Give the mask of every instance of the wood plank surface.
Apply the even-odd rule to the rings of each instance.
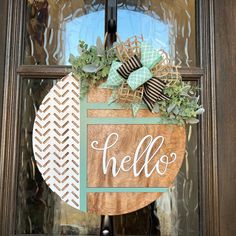
[[[236,104],[235,100],[236,88],[236,14],[236,0],[215,0],[215,32],[216,40],[215,38],[216,54],[216,75],[217,97],[217,119],[218,141],[219,190],[220,230],[220,235],[225,236],[232,236],[236,235],[236,205],[235,201],[236,193],[236,170],[235,172],[236,160],[235,156],[236,150]]]
[[[128,124],[116,125],[108,124],[106,125],[88,125],[88,153],[87,157],[88,175],[88,187],[166,187],[170,187],[179,171],[183,161],[185,149],[186,136],[185,133],[185,127],[174,125],[157,124],[147,125],[138,124],[126,125]],[[118,168],[123,158],[127,155],[131,157],[131,161],[125,165],[132,165],[137,147],[139,143],[146,135],[150,135],[154,138],[158,136],[164,136],[164,141],[162,146],[156,154],[154,152],[159,148],[160,140],[154,145],[150,154],[155,156],[149,163],[149,170],[153,169],[160,158],[164,155],[170,156],[171,153],[176,153],[176,161],[169,165],[167,172],[163,175],[158,175],[155,170],[151,176],[147,178],[142,170],[139,176],[135,177],[132,171],[124,172],[121,171],[116,177],[112,176],[111,169],[111,165],[109,165],[109,170],[107,174],[102,173],[103,152],[92,149],[91,144],[96,141],[99,148],[102,148],[106,139],[111,133],[116,133],[119,137],[116,144],[107,151],[107,160],[111,157],[115,157],[117,161]],[[104,215],[119,215],[134,211],[143,207],[149,204],[159,197],[162,194],[157,192],[155,193],[88,193],[88,208],[89,212]],[[117,110],[88,110],[88,117],[94,117],[104,118],[111,117],[132,117],[130,110],[121,109]],[[106,103],[112,93],[108,90],[96,89],[91,89],[88,98],[88,103]],[[140,110],[137,117],[150,117],[159,116],[159,114],[153,114],[147,110]],[[140,170],[144,164],[144,156],[137,164],[137,169]],[[140,153],[144,152],[149,142],[145,141]],[[160,163],[160,169],[162,170],[166,167]],[[114,143],[114,137],[109,144]]]

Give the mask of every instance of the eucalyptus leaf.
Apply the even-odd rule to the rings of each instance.
[[[172,112],[172,111],[175,107],[177,105],[173,104],[170,104],[167,109],[168,114],[169,113]]]
[[[155,103],[154,107],[152,111],[155,113],[159,113],[160,111],[160,107],[158,103]]]
[[[104,65],[101,65],[97,67],[97,71],[99,71],[103,69],[104,67]]]
[[[120,45],[120,43],[116,41],[116,42],[113,43],[113,48],[114,48]]]
[[[176,105],[174,109],[173,108],[173,113],[176,115],[178,115],[180,110],[179,109]]]
[[[104,46],[100,37],[97,37],[96,45],[97,49],[97,56],[101,56],[101,57],[105,56],[105,51]]]
[[[96,73],[98,70],[98,66],[94,64],[87,64],[89,65],[84,65],[82,68],[83,71],[87,73]]]
[[[194,92],[194,91],[193,92],[192,90],[188,92],[192,95],[196,94]]]
[[[82,49],[79,45],[78,47],[78,51],[81,56],[83,53],[83,47]]]
[[[187,119],[186,122],[188,124],[195,124],[199,123],[199,119],[193,118],[189,118],[191,119]]]
[[[203,108],[199,108],[196,112],[197,115],[200,115],[204,113],[205,111],[205,109]]]
[[[183,91],[182,93],[181,91],[181,96],[185,96],[189,97],[190,96],[186,93],[188,92]]]
[[[70,54],[69,58],[69,62],[72,64],[74,64],[75,60],[76,62],[76,57],[72,54]]]
[[[183,93],[188,93],[191,88],[191,86],[189,85],[187,85],[183,87],[182,90]]]
[[[200,96],[197,96],[196,99],[197,104],[198,103],[200,98]]]

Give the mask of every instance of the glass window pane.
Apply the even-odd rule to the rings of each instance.
[[[83,40],[91,44],[95,44],[97,37],[99,36],[103,38],[104,32],[104,21],[105,17],[104,12],[104,0],[62,0],[58,1],[50,0],[25,0],[27,8],[26,20],[24,64],[57,65],[67,65],[70,53],[77,54],[77,48],[79,40]]]
[[[171,58],[175,59],[176,63],[185,66],[196,65],[195,24],[195,0],[145,0],[141,1],[129,0],[118,0],[118,32],[122,39],[124,40],[129,37],[135,35],[143,35],[145,40],[148,41],[157,48],[161,48],[168,52]]]
[[[100,221],[100,217],[80,212],[61,201],[59,197],[50,190],[43,179],[37,167],[33,156],[32,143],[32,131],[35,114],[40,104],[55,82],[57,80],[23,79],[22,102],[22,108],[21,131],[18,179],[17,204],[16,227],[16,234],[34,234],[77,235],[91,235],[99,233]]]
[[[172,187],[158,199],[147,207],[132,213],[120,216],[116,216],[114,220],[115,222],[115,227],[119,235],[154,235],[177,236],[187,236],[185,235],[195,236],[200,235],[199,206],[199,188],[198,184],[199,174],[198,163],[199,161],[198,156],[199,156],[197,144],[197,126],[190,126],[186,128],[187,138],[187,142],[186,153],[184,161],[180,171]]]
[[[104,37],[104,0],[88,0],[84,1],[74,0],[63,0],[59,1],[45,0],[25,0],[27,8],[26,22],[25,41],[24,64],[69,65],[68,59],[70,54],[78,55],[77,48],[80,39],[87,42],[91,45],[95,43],[97,36]],[[186,66],[192,66],[196,65],[196,29],[195,0],[144,0],[140,1],[132,0],[118,0],[118,33],[123,41],[129,37],[142,34],[146,40],[150,42],[157,48],[164,48],[177,63]]]

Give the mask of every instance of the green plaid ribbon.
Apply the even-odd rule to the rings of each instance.
[[[126,79],[128,84],[132,90],[135,90],[146,82],[151,79],[153,75],[152,74],[151,69],[158,63],[163,59],[161,54],[146,42],[142,42],[141,47],[141,67],[137,69],[136,68],[135,66],[135,70],[130,73]],[[107,81],[100,87],[105,88],[114,88],[120,86],[124,80],[124,77],[123,77],[119,74],[117,70],[122,66],[122,63],[115,61],[113,61],[110,70]]]

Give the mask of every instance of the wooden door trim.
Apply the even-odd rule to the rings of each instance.
[[[5,61],[5,54],[6,36],[6,32],[7,14],[7,1],[0,1],[0,13],[2,18],[1,19],[1,26],[0,43],[1,47],[0,48],[0,122],[1,124],[2,115],[2,111],[3,93],[3,84],[4,80],[3,79],[4,75]],[[1,132],[1,125],[0,127],[0,134]],[[1,187],[0,185],[0,189],[1,191]]]
[[[20,94],[21,76],[28,76],[40,77],[42,69],[47,70],[48,74],[47,78],[52,77],[59,77],[65,74],[65,67],[60,67],[56,66],[54,71],[49,67],[44,66],[36,67],[35,73],[30,72],[31,66],[20,66],[20,51],[23,44],[21,35],[23,31],[23,7],[22,0],[8,0],[8,14],[7,37],[6,58],[4,84],[4,94],[1,149],[0,162],[0,186],[3,186],[0,195],[0,235],[5,236],[14,235],[15,229],[15,219],[18,163],[17,160],[17,153],[19,153],[19,125],[20,119],[19,115],[20,103]],[[215,97],[216,99],[215,78],[214,20],[214,0],[199,0],[199,23],[198,28],[201,33],[198,43],[200,48],[201,68],[193,69],[190,77],[198,81],[202,88],[202,98],[206,111],[199,126],[201,130],[200,145],[201,159],[200,163],[201,167],[200,180],[200,216],[203,221],[201,223],[202,235],[210,235],[215,236],[219,235],[218,184],[217,149],[216,110]],[[190,76],[190,71],[183,69],[182,73],[185,77]]]
[[[20,63],[19,55],[21,42],[22,24],[20,24],[22,17],[22,4],[20,4],[21,0],[10,0],[8,3],[7,20],[8,18],[7,27],[5,62],[4,89],[3,111],[1,139],[0,168],[0,186],[2,186],[2,190],[0,193],[0,235],[5,236],[14,235],[14,216],[16,207],[15,198],[17,182],[16,179],[17,175],[16,175],[18,166],[16,160],[16,156],[19,149],[18,146],[18,130],[19,118],[18,114],[19,104],[19,93],[20,91],[19,86],[20,84],[18,79],[16,79],[18,75],[16,71]]]
[[[57,66],[37,65],[38,66],[31,65],[20,65],[17,70],[17,72],[20,76],[31,77],[36,77],[40,78],[40,76],[44,78],[48,78],[65,76],[66,75],[71,72],[71,67],[69,66]],[[188,67],[184,67],[179,69],[180,73],[181,73],[182,77],[187,78],[192,77],[190,78],[200,79],[204,74],[204,69],[203,69],[196,67],[186,68]]]
[[[219,224],[219,208],[218,201],[219,197],[218,188],[218,164],[217,141],[217,137],[216,120],[217,116],[216,109],[216,94],[215,71],[215,37],[214,4],[214,0],[200,0],[199,15],[200,23],[199,30],[202,34],[200,36],[200,41],[201,55],[200,66],[205,69],[205,77],[202,81],[202,101],[206,110],[202,120],[202,129],[203,131],[201,139],[202,147],[201,190],[202,194],[201,198],[202,202],[201,210],[202,209],[201,215],[203,220],[203,235],[209,235],[216,236],[220,235]]]
[[[220,233],[221,235],[232,236],[236,235],[236,219],[235,215],[236,209],[235,199],[236,195],[236,173],[235,169],[236,161],[235,157],[236,149],[235,141],[236,139],[236,125],[235,121],[236,113],[235,99],[236,85],[236,66],[235,68],[236,60],[236,43],[235,39],[236,31],[236,0],[215,0],[215,24],[217,30],[215,36],[216,72],[215,80],[217,91],[216,95],[217,107],[217,115],[218,113],[217,122],[218,142],[217,149],[218,147],[219,191],[219,217]]]

